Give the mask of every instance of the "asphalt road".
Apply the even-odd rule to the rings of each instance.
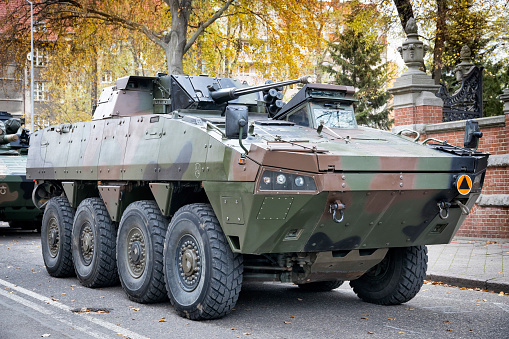
[[[388,307],[369,304],[358,299],[347,283],[332,292],[320,293],[307,293],[290,284],[269,283],[244,285],[235,310],[231,314],[220,320],[197,322],[181,318],[174,313],[169,302],[148,305],[136,304],[126,297],[120,286],[101,289],[89,289],[80,286],[76,278],[54,279],[47,274],[42,259],[39,234],[0,227],[0,338],[187,338],[364,338],[368,337],[449,338],[509,338],[509,296],[472,290],[426,284],[415,298],[406,304]]]

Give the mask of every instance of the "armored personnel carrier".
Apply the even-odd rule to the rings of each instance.
[[[414,138],[359,126],[355,121],[353,87],[309,83],[308,78],[249,87],[231,79],[177,75],[154,77],[126,76],[102,92],[92,121],[52,126],[33,133],[27,166],[27,177],[36,181],[33,197],[35,205],[44,210],[41,235],[44,261],[50,276],[61,277],[76,274],[82,285],[90,287],[108,286],[119,282],[131,300],[143,303],[160,301],[168,296],[179,315],[196,320],[222,317],[230,312],[236,303],[243,282],[251,279],[291,282],[308,291],[330,291],[348,280],[357,295],[365,301],[385,305],[400,304],[413,298],[422,286],[427,266],[426,244],[440,244],[449,242],[472,207],[482,188],[488,155],[474,150],[481,135],[474,122],[468,125],[465,149],[435,139],[418,142],[419,134],[410,130]],[[285,105],[281,100],[282,86],[303,82],[303,88]]]
[[[26,167],[28,143],[28,131],[21,127],[21,123],[20,119],[14,119],[11,114],[4,112],[0,112],[0,221],[8,222],[11,227],[19,227],[25,229],[35,229],[39,228],[42,215],[41,211],[34,206],[32,200],[32,192],[34,188],[34,181],[26,179]]]

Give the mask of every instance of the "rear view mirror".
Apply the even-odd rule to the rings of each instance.
[[[241,106],[229,105],[226,107],[225,118],[226,116],[225,130],[227,139],[239,139],[240,130],[242,126],[242,139],[247,138],[248,112],[247,106]]]
[[[481,132],[477,121],[469,120],[467,120],[466,123],[465,130],[464,143],[464,147],[473,149],[477,149],[479,142],[479,138],[483,137],[483,133]]]

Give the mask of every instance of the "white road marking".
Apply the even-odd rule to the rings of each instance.
[[[147,337],[101,319],[96,318],[88,314],[72,312],[72,308],[66,305],[34,292],[4,280],[0,279],[0,284],[10,289],[24,294],[35,299],[43,302],[48,305],[52,306],[64,311],[69,312],[68,314],[74,316],[80,316],[88,321],[100,326],[117,334],[121,333],[122,335],[127,336],[133,339],[142,339]],[[53,312],[21,297],[3,290],[0,290],[0,294],[23,305],[31,308],[41,313],[51,315],[56,319],[79,330],[99,339],[104,338],[104,335],[98,333],[94,333],[89,327],[80,327],[57,315]]]
[[[446,314],[468,313],[472,313],[472,311],[454,310],[452,306],[435,306],[433,307],[420,307],[420,309],[436,310],[437,311]]]
[[[23,305],[33,309],[41,313],[46,314],[52,314],[54,313],[42,307],[15,294],[11,293],[8,292],[4,290],[0,290],[0,295],[17,302]]]
[[[399,331],[410,333],[421,334],[423,333],[407,329],[401,328],[396,327],[388,325],[384,325],[385,327],[395,329]]]
[[[506,312],[508,312],[509,314],[509,305],[502,303],[492,303],[497,306]]]

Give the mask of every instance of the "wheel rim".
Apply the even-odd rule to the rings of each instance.
[[[201,250],[198,242],[191,234],[184,235],[179,241],[177,246],[176,265],[180,284],[184,290],[189,292],[195,290],[199,283],[202,271],[201,258]]]
[[[57,220],[54,217],[49,220],[49,227],[47,235],[47,240],[50,254],[52,258],[54,258],[58,255],[59,249],[59,235],[58,224]]]
[[[135,278],[139,278],[143,273],[145,269],[146,263],[145,240],[142,231],[138,228],[134,228],[129,231],[127,238],[128,239],[127,254],[127,258],[129,273]]]
[[[80,235],[80,253],[83,260],[84,264],[88,266],[92,261],[94,250],[94,237],[92,229],[89,223],[87,222],[82,225]]]
[[[377,279],[381,279],[386,275],[389,270],[389,268],[391,260],[391,256],[387,255],[380,263],[367,272],[367,275],[371,276],[373,278]]]

